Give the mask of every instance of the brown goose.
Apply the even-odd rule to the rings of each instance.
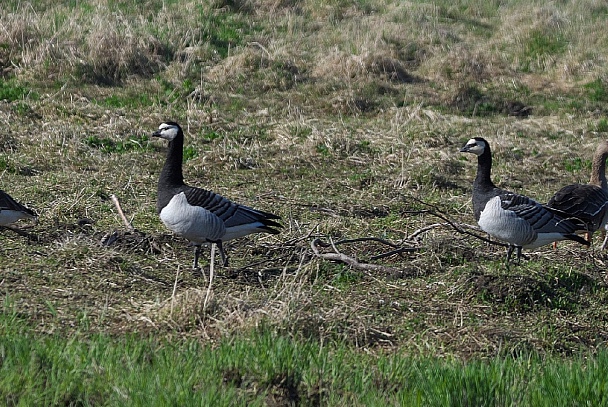
[[[582,229],[577,230],[577,233],[587,233],[587,241],[591,241],[593,233],[598,230],[603,231],[604,236],[608,220],[608,185],[605,173],[606,160],[608,157],[608,141],[603,141],[598,146],[593,156],[591,176],[589,184],[582,184],[576,183],[565,186],[561,189],[551,198],[547,204],[548,207],[558,210],[567,216],[582,221],[583,225]],[[605,238],[601,248],[604,249],[607,239]]]

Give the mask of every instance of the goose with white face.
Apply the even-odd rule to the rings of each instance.
[[[162,138],[171,141],[175,139],[179,132],[179,126],[175,123],[169,122],[165,122],[160,124],[158,130],[153,133],[152,136]]]
[[[158,128],[152,135],[169,141],[165,163],[159,176],[157,191],[157,212],[165,225],[176,234],[189,240],[195,246],[195,252],[193,268],[198,269],[198,261],[201,245],[207,243],[215,244],[220,252],[224,266],[229,266],[222,242],[256,233],[278,234],[282,225],[276,221],[281,217],[276,215],[233,202],[222,196],[206,189],[189,186],[184,183],[182,168],[184,135],[182,129],[177,123],[169,121],[160,124]]]
[[[475,138],[471,138],[460,150],[460,152],[465,152],[472,153],[478,156],[482,155],[486,149],[487,145],[486,144],[483,140],[476,140]]]
[[[480,228],[492,236],[509,244],[506,261],[507,267],[512,253],[517,248],[517,259],[520,260],[522,248],[531,249],[559,240],[573,240],[585,245],[590,243],[575,234],[579,224],[544,206],[526,196],[518,194],[496,187],[491,178],[492,155],[489,143],[481,137],[471,138],[459,151],[477,155],[477,174],[473,183],[473,192],[472,197],[473,211]]]

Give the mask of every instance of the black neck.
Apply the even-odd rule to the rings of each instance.
[[[159,179],[159,189],[161,185],[170,186],[179,186],[183,185],[182,160],[183,162],[183,135],[181,132],[175,137],[176,138],[168,143],[168,150],[165,163],[161,172]]]
[[[491,179],[492,156],[489,148],[486,148],[482,154],[478,158],[478,165],[476,177],[474,183],[474,185],[481,189],[492,188],[496,188]]]

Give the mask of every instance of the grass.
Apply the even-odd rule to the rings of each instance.
[[[24,86],[15,82],[14,80],[8,80],[8,81],[0,79],[0,100],[11,102],[23,99],[28,96],[37,100],[38,96],[35,92],[33,93]],[[24,105],[20,104],[19,107]]]
[[[316,342],[294,341],[263,326],[253,332],[231,339],[224,339],[212,347],[193,340],[172,342],[150,338],[140,338],[131,335],[117,338],[104,334],[82,337],[65,338],[57,335],[43,336],[34,333],[17,315],[5,312],[2,317],[0,348],[3,356],[0,395],[7,404],[161,405],[172,404],[256,405],[278,404],[341,405],[347,401],[359,405],[405,404],[418,406],[463,405],[527,405],[584,404],[590,400],[601,405],[606,402],[608,391],[603,375],[608,363],[608,356],[604,350],[591,360],[579,355],[567,361],[553,357],[544,358],[523,354],[468,362],[432,357],[417,357],[402,353],[375,356],[355,351],[339,342],[326,346]]]
[[[123,153],[132,150],[144,150],[148,148],[149,144],[149,137],[144,135],[145,136],[132,136],[125,140],[121,140],[115,141],[109,138],[100,138],[97,136],[90,136],[84,140],[85,145],[98,149],[106,153]],[[193,155],[190,152],[188,156]]]
[[[534,405],[605,398],[597,373],[606,361],[606,254],[598,250],[599,236],[590,251],[570,242],[529,252],[529,260],[505,270],[504,248],[488,244],[462,231],[477,233],[469,199],[476,163],[457,151],[470,137],[483,136],[493,145],[495,183],[545,202],[565,184],[588,181],[591,155],[606,133],[606,6],[573,3],[475,2],[393,3],[377,0],[352,2],[186,1],[89,2],[9,2],[0,12],[0,187],[41,214],[37,223],[20,222],[23,234],[0,230],[1,295],[13,304],[4,314],[6,356],[0,369],[17,372],[1,383],[5,403],[46,404],[155,403],[190,403],[194,397],[209,397],[209,404],[296,404],[373,404]],[[164,119],[178,121],[185,130],[184,173],[187,183],[211,189],[238,202],[280,215],[285,228],[280,235],[254,235],[225,244],[232,267],[219,269],[211,291],[204,276],[190,271],[193,253],[187,242],[167,232],[155,212],[155,189],[167,146],[150,135]],[[376,268],[361,269],[327,258],[336,251]],[[126,228],[109,196],[115,195],[134,230]],[[200,259],[208,268],[208,251]]]
[[[587,96],[591,101],[598,102],[608,102],[608,90],[606,84],[601,79],[597,79],[584,85],[585,91],[586,89]]]

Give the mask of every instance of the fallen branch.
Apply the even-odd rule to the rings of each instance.
[[[356,259],[339,252],[333,242],[331,244],[323,242],[318,238],[315,238],[311,243],[311,248],[314,254],[318,257],[326,260],[342,262],[354,268],[362,270],[388,272],[399,272],[399,269],[391,267],[360,262]],[[327,247],[332,247],[334,251],[333,253],[320,253],[318,246]]]
[[[413,253],[419,251],[419,248],[415,247],[400,247],[400,248],[374,256],[371,257],[370,260],[376,260],[392,256],[397,254],[408,253]]]
[[[379,242],[395,249],[369,258],[372,260],[376,260],[392,256],[393,255],[404,253],[411,253],[419,251],[419,247],[403,247],[398,244],[393,243],[387,240],[375,237],[360,237],[362,238],[346,239],[340,240],[335,242],[331,241],[331,244],[325,243],[318,239],[317,238],[319,246],[327,247],[332,246],[335,252],[339,253],[336,247],[341,244],[370,241]]]
[[[464,234],[471,236],[488,243],[491,244],[504,247],[509,247],[509,245],[504,243],[489,239],[483,236],[477,234],[465,229],[462,224],[460,224],[450,219],[447,214],[440,209],[436,206],[425,202],[417,198],[411,197],[413,199],[417,202],[428,207],[432,208],[433,210],[414,211],[418,214],[422,213],[426,213],[435,216],[439,218],[445,222],[455,230],[459,233]],[[470,225],[463,225],[465,226],[470,228]],[[437,224],[430,226],[436,227]]]

